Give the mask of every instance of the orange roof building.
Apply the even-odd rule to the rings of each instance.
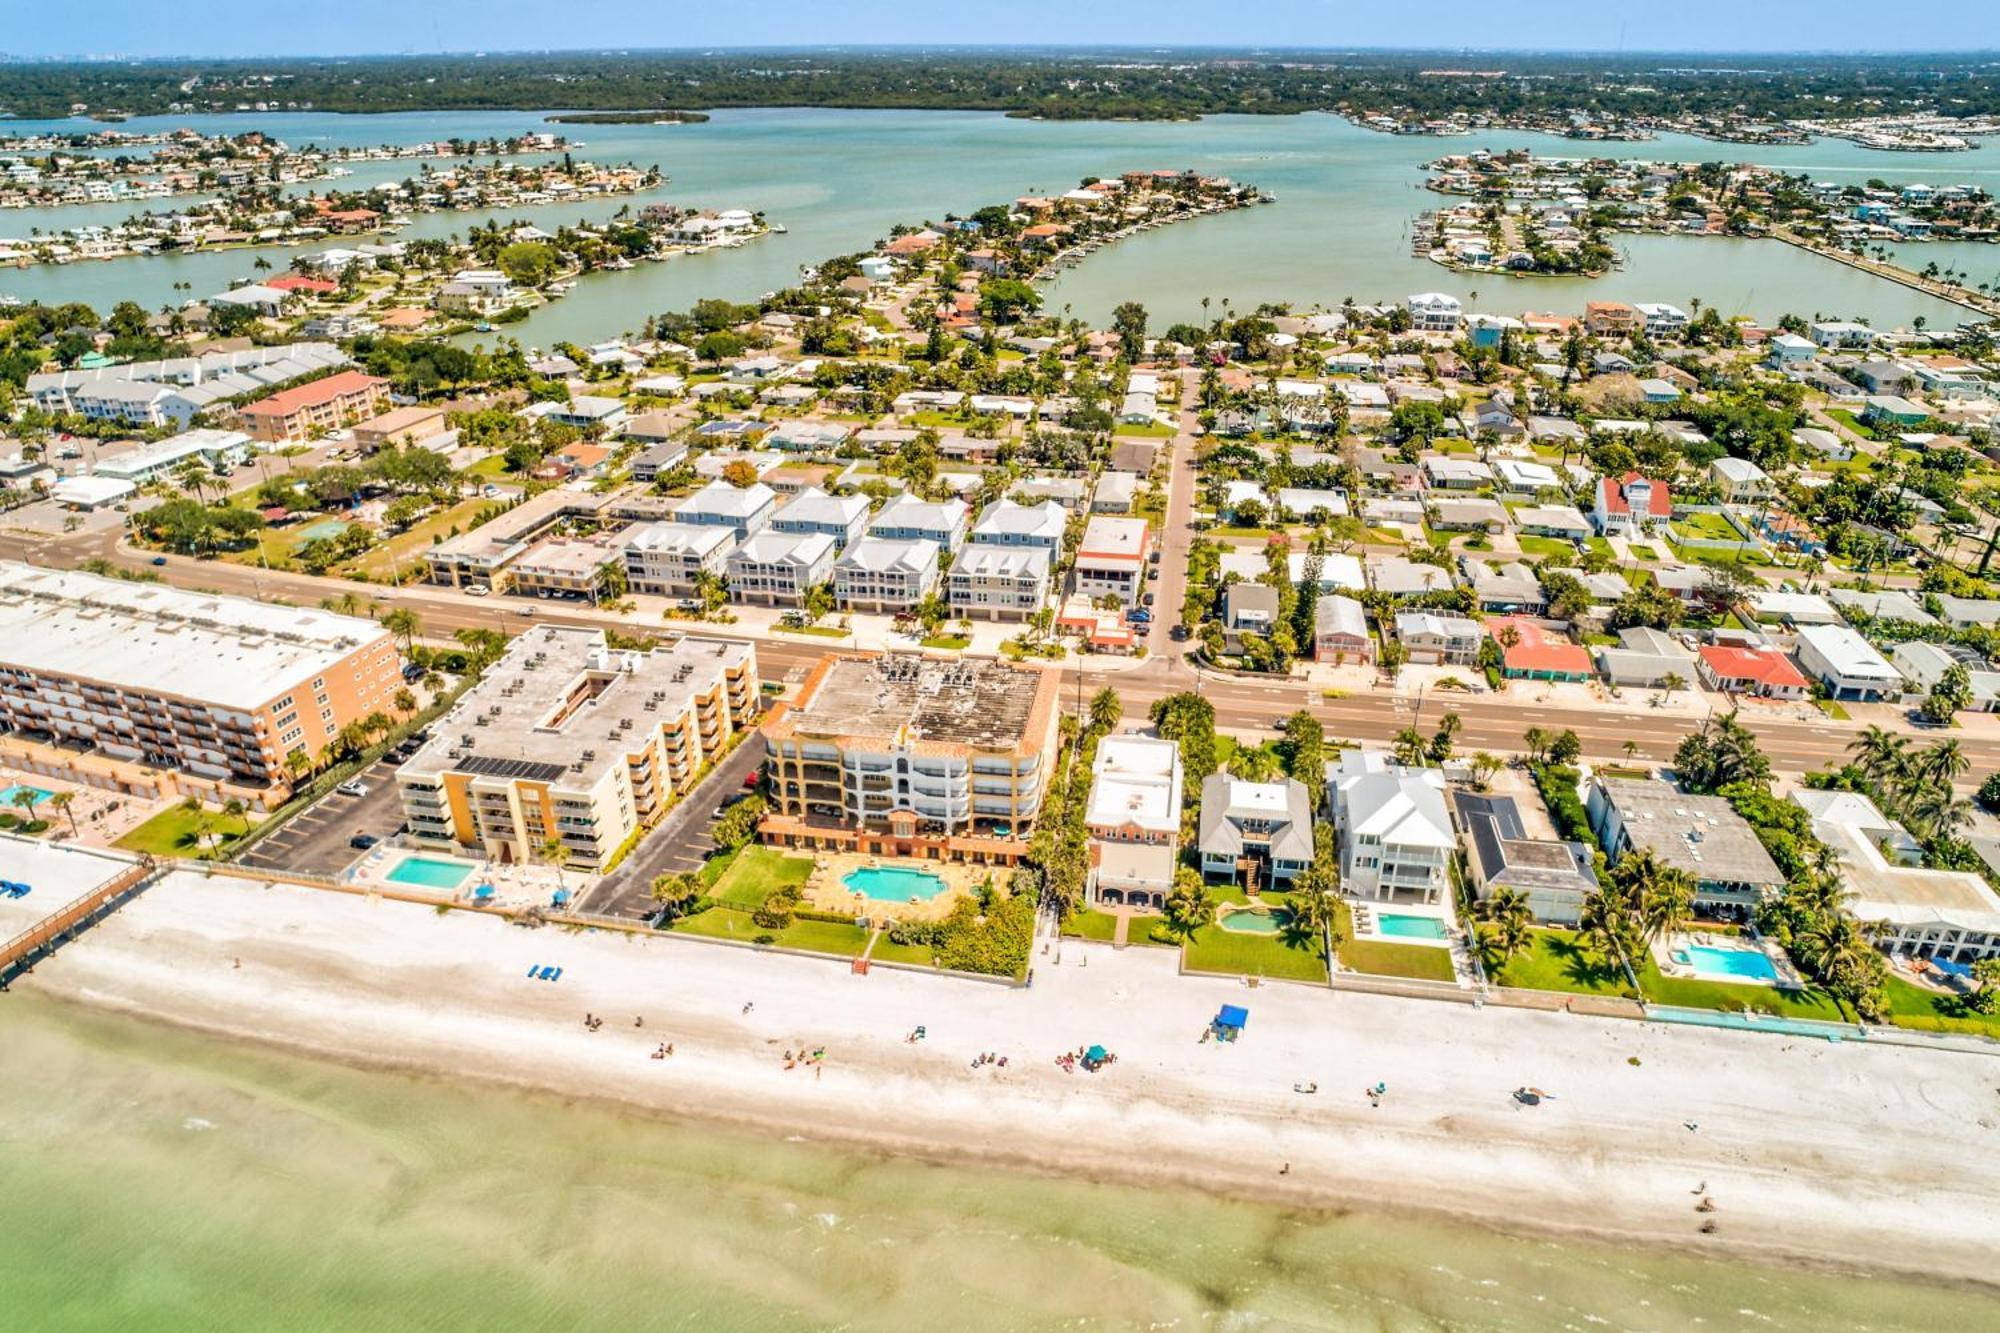
[[[1597,672],[1589,651],[1530,619],[1519,617],[1495,616],[1484,621],[1485,632],[1502,645],[1502,675],[1509,679],[1556,681],[1578,681],[1595,679]]]
[[[388,380],[349,369],[273,395],[243,408],[240,414],[251,436],[269,445],[303,444],[329,431],[378,415],[388,403]]]

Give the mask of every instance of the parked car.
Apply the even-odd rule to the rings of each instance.
[[[415,663],[409,663],[402,668],[402,677],[409,682],[413,682],[421,678],[425,673],[425,668]]]
[[[151,558],[150,564],[156,567],[163,567],[167,565],[168,561],[166,557],[162,555]]]
[[[469,597],[484,597],[489,595],[489,589],[483,586],[474,585],[464,589],[465,595]]]
[[[373,835],[361,834],[349,839],[349,846],[359,850],[367,850],[378,844],[379,839]]]
[[[363,782],[356,780],[349,780],[338,785],[335,790],[339,794],[351,797],[364,797],[369,794],[369,787]]]

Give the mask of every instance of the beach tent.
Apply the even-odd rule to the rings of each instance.
[[[1214,1023],[1217,1028],[1239,1033],[1247,1024],[1247,1009],[1241,1006],[1225,1005],[1220,1008]]]
[[[1103,1063],[1107,1057],[1106,1049],[1100,1045],[1092,1045],[1087,1049],[1085,1057],[1087,1063],[1095,1065]]]

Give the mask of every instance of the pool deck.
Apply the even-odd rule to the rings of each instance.
[[[888,858],[845,852],[815,855],[815,869],[804,887],[805,900],[815,910],[847,913],[879,919],[914,920],[940,920],[946,917],[962,896],[975,892],[995,868],[902,858]],[[907,870],[932,874],[945,881],[947,888],[928,901],[902,902],[870,898],[845,886],[841,880],[854,870],[872,867]]]
[[[1451,949],[1458,925],[1451,912],[1442,906],[1397,903],[1367,899],[1349,899],[1356,939]],[[1380,928],[1379,919],[1382,915],[1426,918],[1438,922],[1443,929],[1443,936],[1435,938],[1426,936],[1388,933]]]
[[[1786,990],[1804,990],[1807,984],[1789,957],[1779,945],[1747,935],[1714,935],[1700,931],[1672,935],[1655,941],[1652,946],[1653,959],[1664,977],[1757,987],[1773,987]],[[1749,977],[1711,974],[1674,960],[1673,953],[1686,951],[1690,945],[1730,951],[1755,951],[1768,959],[1776,973],[1776,978]]]

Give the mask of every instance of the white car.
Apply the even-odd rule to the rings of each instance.
[[[489,595],[489,589],[484,586],[475,586],[467,587],[464,591],[466,596],[471,597],[484,597]]]
[[[335,789],[337,793],[351,797],[365,797],[370,790],[366,784],[355,780],[351,780],[339,784]]]

